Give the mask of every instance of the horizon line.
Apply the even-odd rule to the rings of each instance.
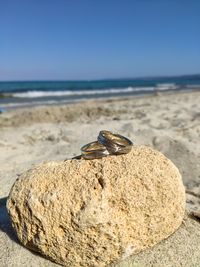
[[[128,77],[112,78],[108,78],[90,79],[49,79],[28,79],[20,80],[22,79],[16,80],[0,80],[0,83],[9,82],[92,82],[105,81],[124,80],[129,80],[146,79],[165,78],[176,78],[187,77],[196,76],[200,76],[200,73],[196,73],[192,74],[188,74],[172,75],[154,75],[144,76]]]

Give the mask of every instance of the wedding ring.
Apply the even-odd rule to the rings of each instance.
[[[112,132],[103,130],[105,131],[100,131],[98,138],[98,142],[105,146],[111,155],[112,154],[118,155],[121,154],[126,154],[130,152],[132,148],[133,144],[129,139],[121,135],[112,133]]]
[[[106,147],[102,144],[97,141],[95,141],[90,143],[89,143],[85,145],[81,148],[82,156],[85,159],[98,159],[106,156],[110,154],[109,153]]]
[[[89,159],[97,159],[110,155],[115,155],[126,154],[130,152],[132,148],[133,144],[129,139],[119,134],[115,134],[109,131],[100,131],[99,135],[98,136],[97,141],[92,142],[85,145],[81,148],[81,155],[76,156],[72,159],[82,159],[80,158]]]

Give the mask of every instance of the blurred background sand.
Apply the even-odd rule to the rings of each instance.
[[[35,164],[43,161],[54,160],[63,160],[80,154],[80,147],[96,138],[99,131],[104,129],[119,133],[128,137],[137,145],[142,144],[149,145],[162,152],[175,163],[182,175],[187,194],[187,210],[200,212],[200,113],[199,109],[200,97],[200,92],[191,92],[189,93],[166,93],[142,97],[134,97],[126,99],[89,100],[84,102],[71,105],[45,106],[14,110],[0,115],[0,188],[1,208],[0,220],[2,233],[0,231],[1,238],[2,260],[7,261],[11,254],[11,261],[2,266],[28,266],[21,261],[25,256],[30,261],[34,255],[14,242],[15,236],[11,229],[5,209],[5,202],[12,185],[19,174],[25,171]],[[156,252],[156,248],[139,257],[139,264],[144,263],[145,256],[153,259],[154,265],[148,266],[157,266],[158,255],[171,246],[171,254],[177,255],[172,245],[181,246],[185,249],[185,261],[188,257],[188,244],[192,253],[196,253],[200,234],[200,225],[196,222],[186,221],[187,228],[181,230],[170,239]],[[34,256],[34,266],[51,266],[42,258]],[[13,264],[17,251],[22,254]],[[186,231],[193,233],[193,235],[185,235]],[[172,259],[168,266],[175,261],[176,257]],[[198,266],[191,262],[191,266]]]

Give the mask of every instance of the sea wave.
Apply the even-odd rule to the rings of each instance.
[[[87,95],[112,94],[135,92],[144,91],[154,91],[155,87],[129,87],[125,88],[117,89],[113,88],[109,89],[93,90],[78,90],[74,91],[70,90],[60,91],[31,91],[8,94],[11,95],[13,96],[11,97],[24,98],[32,98],[51,97],[70,96],[82,96]]]
[[[174,83],[159,83],[157,84],[156,85],[155,90],[161,91],[170,90],[174,90],[179,88],[179,86]]]

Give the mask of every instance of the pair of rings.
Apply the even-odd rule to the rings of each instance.
[[[105,131],[100,131],[99,135],[98,136],[97,141],[92,142],[83,146],[81,149],[81,156],[85,159],[96,159],[104,157],[110,155],[115,155],[126,154],[130,152],[132,148],[133,144],[129,139],[121,135],[112,133],[112,132],[103,130]]]

